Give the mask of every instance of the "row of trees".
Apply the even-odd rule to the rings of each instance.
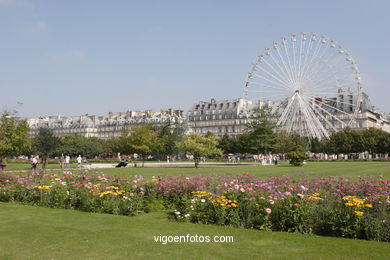
[[[390,134],[379,129],[373,128],[358,132],[347,128],[332,135],[327,139],[320,140],[315,139],[309,140],[305,137],[283,131],[277,131],[273,115],[266,110],[258,110],[254,120],[249,124],[246,132],[235,137],[225,136],[218,138],[209,133],[203,137],[198,134],[185,135],[185,129],[183,125],[177,124],[153,125],[147,124],[135,126],[129,131],[123,132],[121,136],[107,140],[102,140],[75,135],[69,135],[62,137],[55,137],[51,130],[40,130],[38,136],[32,139],[28,138],[28,127],[26,123],[16,120],[10,113],[4,113],[0,120],[0,159],[6,156],[40,154],[44,163],[49,156],[58,156],[62,154],[73,156],[80,154],[87,157],[102,156],[115,157],[117,153],[127,155],[137,153],[144,159],[149,156],[161,160],[165,160],[167,156],[180,154],[178,153],[193,155],[197,165],[202,156],[216,155],[234,153],[246,154],[304,152],[309,151],[317,153],[338,154],[358,153],[366,151],[370,153],[390,153]]]

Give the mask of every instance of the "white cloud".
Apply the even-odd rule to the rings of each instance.
[[[35,33],[40,32],[44,32],[48,30],[49,26],[45,21],[37,21],[39,22],[32,23],[28,25],[29,29],[30,32]]]
[[[82,51],[76,50],[70,50],[72,51],[68,51],[59,53],[54,53],[49,55],[50,58],[56,61],[80,61],[84,60],[85,56],[85,55]]]
[[[14,0],[0,0],[0,5],[10,5],[14,3],[16,1]]]

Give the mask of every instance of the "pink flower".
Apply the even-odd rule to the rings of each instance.
[[[386,184],[388,184],[388,181],[386,180],[381,180],[381,183]]]
[[[269,200],[269,203],[272,205],[275,203],[274,200]]]
[[[244,193],[246,191],[244,190],[246,189],[242,188],[239,190]]]
[[[270,208],[266,208],[265,211],[266,214],[268,215],[272,213],[272,210]]]
[[[295,207],[299,207],[301,205],[297,203],[294,203],[293,206]]]

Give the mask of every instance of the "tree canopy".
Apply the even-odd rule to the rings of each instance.
[[[183,141],[178,144],[178,147],[185,153],[194,157],[195,167],[198,167],[199,161],[202,156],[218,155],[222,154],[222,150],[217,147],[218,143],[218,138],[212,135],[206,136],[202,136],[198,133],[192,133],[186,136]]]
[[[13,116],[8,112],[4,112],[0,119],[0,159],[7,156],[14,156],[19,155],[23,152],[27,150],[31,144],[28,137],[28,125],[26,121],[22,121]]]

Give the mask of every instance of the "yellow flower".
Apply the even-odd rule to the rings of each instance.
[[[371,208],[372,208],[372,204],[365,204],[364,207]]]
[[[364,212],[360,211],[355,211],[356,216],[363,216],[364,214]]]

